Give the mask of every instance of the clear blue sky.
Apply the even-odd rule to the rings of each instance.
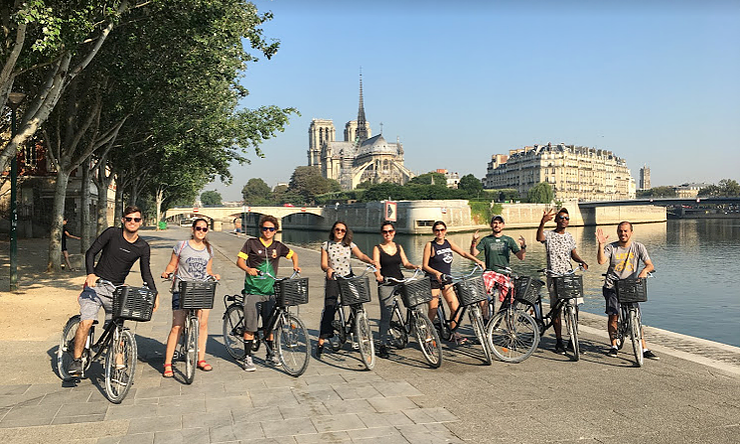
[[[439,168],[483,178],[490,155],[537,143],[558,142],[609,149],[626,160],[635,180],[643,163],[651,167],[653,186],[740,178],[740,0],[714,1],[618,1],[527,1],[347,0],[257,0],[258,9],[272,11],[276,17],[264,26],[265,36],[281,40],[281,48],[273,58],[250,65],[242,81],[251,92],[242,105],[249,108],[272,104],[300,109],[301,116],[294,116],[285,131],[263,145],[264,159],[250,155],[251,165],[233,166],[234,183],[228,187],[216,181],[205,189],[217,189],[226,200],[240,200],[242,187],[251,177],[262,177],[270,186],[288,181],[295,167],[307,164],[308,128],[312,118],[333,119],[339,139],[346,121],[357,119],[359,71],[363,73],[365,112],[375,135],[382,121],[384,138],[403,142],[406,167],[419,174]]]

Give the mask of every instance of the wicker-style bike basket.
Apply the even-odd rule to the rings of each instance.
[[[647,280],[642,278],[638,278],[636,279],[624,279],[616,281],[617,296],[620,303],[643,302],[647,302]]]
[[[339,287],[340,293],[341,304],[345,306],[367,303],[371,301],[371,295],[370,293],[369,278],[365,276],[344,279],[338,277],[337,282]]]
[[[522,300],[535,305],[540,299],[540,290],[544,284],[543,282],[535,278],[527,276],[522,276],[514,279],[513,281],[515,296],[516,299]]]
[[[202,282],[180,281],[178,285],[179,293],[180,309],[212,309],[217,282],[213,281]]]
[[[566,275],[568,276],[553,277],[556,293],[558,299],[570,299],[583,297],[583,279],[581,275]]]
[[[292,306],[306,304],[309,300],[308,292],[309,284],[309,278],[305,277],[306,278],[285,279],[276,281],[274,287],[277,298],[277,304],[280,306]]]
[[[428,302],[432,300],[431,287],[431,282],[429,276],[424,276],[424,277],[401,284],[401,297],[405,306],[410,308]]]
[[[146,287],[138,287],[122,286],[115,289],[113,300],[113,318],[142,322],[146,322],[150,320],[152,315],[156,294],[155,292]]]
[[[482,275],[470,278],[465,278],[455,283],[454,288],[458,296],[461,305],[465,306],[474,304],[482,301],[487,300],[487,295],[482,277]]]

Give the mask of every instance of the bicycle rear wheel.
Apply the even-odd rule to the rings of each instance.
[[[361,308],[356,310],[355,319],[354,334],[359,346],[359,350],[363,364],[364,364],[367,370],[373,370],[375,363],[375,359],[374,346],[371,329],[365,311]]]
[[[539,331],[536,323],[530,315],[522,311],[515,310],[512,306],[497,313],[487,326],[487,339],[495,356],[502,361],[513,363],[521,362],[530,357],[537,347],[540,339]]]
[[[573,349],[573,361],[579,361],[580,357],[580,352],[578,334],[578,327],[576,309],[571,304],[565,306],[564,315],[567,329]]]
[[[620,307],[619,316],[617,326],[617,335],[616,340],[618,349],[621,350],[624,345],[625,339],[628,333],[629,312],[625,307]]]
[[[105,387],[106,393],[110,401],[116,404],[120,403],[125,397],[133,383],[134,374],[137,360],[137,345],[133,334],[127,329],[119,325],[115,329],[106,355],[105,368]]]
[[[278,352],[278,357],[284,370],[290,375],[296,377],[302,375],[306,370],[308,365],[311,348],[308,330],[300,318],[290,313],[286,313],[281,316],[276,325],[274,333],[275,347]]]
[[[75,315],[68,320],[63,330],[57,352],[57,369],[59,377],[66,381],[74,378],[68,373],[69,366],[73,360],[74,345],[75,337],[80,321],[80,315]]]
[[[428,316],[421,310],[414,309],[411,313],[411,323],[413,327],[415,336],[424,357],[432,368],[437,368],[441,366],[442,360],[442,345],[437,331]]]
[[[640,319],[639,315],[636,310],[630,310],[630,331],[634,355],[635,356],[637,365],[641,367],[643,364],[644,359],[641,336],[642,331]]]
[[[196,316],[189,316],[186,320],[187,332],[184,339],[185,381],[187,384],[191,384],[194,379],[197,363],[198,351],[199,321]]]
[[[475,335],[483,350],[484,356],[484,363],[489,366],[492,362],[491,348],[488,341],[485,328],[483,322],[480,306],[477,303],[468,307],[469,313],[469,319],[473,327]]]
[[[222,330],[224,345],[229,353],[234,359],[239,360],[243,359],[245,354],[243,337],[244,329],[243,306],[240,304],[232,304],[227,309],[223,316],[223,321]]]
[[[403,349],[408,343],[408,335],[402,319],[400,310],[396,304],[393,309],[388,332],[389,340],[391,345],[398,349]],[[380,338],[382,342],[384,338]]]

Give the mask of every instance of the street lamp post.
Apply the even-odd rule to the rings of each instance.
[[[18,261],[17,238],[17,225],[18,221],[17,206],[17,151],[11,161],[11,218],[10,241],[10,291],[16,291],[18,288],[18,275],[17,271]],[[24,93],[11,92],[9,95],[9,105],[11,108],[11,138],[16,137],[16,110],[25,97]]]

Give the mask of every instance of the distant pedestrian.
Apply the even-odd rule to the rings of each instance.
[[[68,218],[64,218],[63,221],[63,230],[61,242],[61,250],[65,263],[61,265],[63,269],[66,263],[67,270],[72,271],[76,271],[76,269],[72,267],[69,259],[69,255],[67,247],[67,237],[74,239],[80,240],[81,238],[77,236],[72,235],[67,229]]]
[[[617,357],[618,353],[617,336],[617,327],[620,308],[616,291],[616,281],[631,278],[644,278],[655,269],[644,245],[631,239],[633,232],[633,228],[631,222],[623,221],[617,226],[617,233],[618,241],[607,244],[608,236],[604,235],[602,229],[598,228],[596,234],[598,245],[597,259],[599,264],[609,263],[603,288],[606,305],[606,313],[608,317],[608,331],[611,343],[611,347],[607,354],[612,357]],[[643,357],[656,360],[660,358],[647,348],[643,331],[642,337]],[[643,269],[639,271],[640,261],[644,264]]]
[[[566,232],[570,220],[568,210],[560,207],[556,215],[552,209],[544,212],[536,234],[537,241],[545,244],[547,259],[547,268],[555,273],[562,274],[572,270],[571,259],[580,264],[585,269],[589,268],[587,264],[582,260],[576,251],[576,243],[572,235]],[[561,315],[559,311],[552,317],[552,323],[556,338],[555,352],[559,354],[565,354],[565,348],[562,341],[561,322]],[[553,278],[548,275],[547,284],[550,297],[550,306],[554,307],[557,302],[557,296]],[[545,232],[544,227],[545,223],[551,221],[555,217],[556,229]],[[579,297],[576,301],[576,315],[578,311],[577,305],[583,303],[583,299]]]
[[[326,273],[324,309],[322,313],[319,336],[315,354],[318,359],[322,356],[325,340],[334,336],[334,329],[332,325],[337,309],[339,293],[339,287],[335,278],[335,274],[345,277],[353,276],[350,259],[353,254],[360,260],[377,268],[378,264],[362,252],[352,240],[352,232],[344,222],[336,221],[333,225],[329,234],[329,240],[323,243],[321,249],[321,270]]]

